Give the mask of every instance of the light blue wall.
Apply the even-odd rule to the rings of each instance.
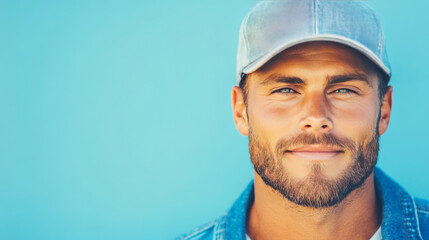
[[[241,19],[257,0],[177,1],[168,0],[112,1],[81,0],[77,1],[36,1],[2,0],[0,7],[0,239],[170,239],[218,216],[227,209],[253,176],[247,149],[247,139],[237,132],[233,123],[229,92],[235,83],[235,53]],[[428,96],[429,13],[429,1],[371,0],[370,4],[377,10],[384,26],[393,73],[394,105],[391,125],[381,141],[380,166],[416,196],[429,198]]]

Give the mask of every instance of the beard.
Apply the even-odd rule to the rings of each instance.
[[[372,172],[376,164],[379,147],[379,140],[378,129],[374,132],[373,136],[361,143],[357,143],[347,138],[340,138],[330,134],[326,134],[318,136],[305,134],[301,134],[291,138],[279,140],[275,146],[274,151],[271,151],[269,145],[257,136],[250,127],[249,132],[249,153],[255,170],[266,184],[283,195],[287,199],[296,204],[307,207],[318,208],[332,207],[343,200],[354,190],[360,187]],[[297,179],[288,175],[287,169],[282,162],[288,160],[284,156],[285,152],[293,146],[309,145],[310,144],[322,144],[341,148],[351,153],[351,163],[339,176],[334,179],[327,178],[323,172],[323,163],[313,163],[309,165],[310,169],[308,176],[303,179]]]

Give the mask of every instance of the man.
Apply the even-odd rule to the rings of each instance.
[[[415,199],[380,170],[375,168],[378,154],[378,139],[388,128],[392,104],[392,87],[388,85],[391,73],[385,49],[381,27],[373,11],[360,1],[298,0],[279,0],[274,1],[262,1],[251,10],[242,23],[237,58],[237,77],[240,84],[232,89],[232,101],[235,124],[240,133],[249,137],[249,150],[255,173],[255,179],[242,194],[225,216],[182,237],[182,239],[379,239],[429,239],[429,202]]]

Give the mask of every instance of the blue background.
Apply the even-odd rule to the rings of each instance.
[[[252,166],[248,157],[247,139],[238,133],[233,122],[231,106],[231,88],[235,83],[235,58],[240,21],[257,0],[177,1],[103,1],[87,0],[65,1],[36,1],[2,0],[0,7],[0,239],[171,239],[222,214],[232,203],[252,177]],[[428,183],[429,155],[427,138],[429,134],[428,77],[429,1],[372,0],[368,2],[378,13],[384,27],[393,72],[394,100],[391,123],[388,131],[381,139],[380,166],[414,195],[429,198]]]

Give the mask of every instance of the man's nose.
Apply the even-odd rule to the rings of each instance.
[[[332,129],[333,125],[329,115],[329,104],[324,94],[317,96],[313,96],[307,100],[304,104],[302,117],[300,121],[299,126],[301,130],[310,133],[327,133]]]

